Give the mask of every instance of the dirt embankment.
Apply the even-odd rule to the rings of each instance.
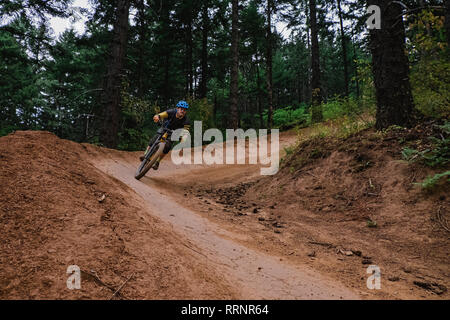
[[[0,139],[0,299],[132,299],[154,299],[235,298],[236,294],[213,268],[195,260],[190,249],[181,244],[186,240],[174,233],[169,225],[152,216],[148,209],[140,206],[136,195],[125,185],[95,168],[87,159],[101,148],[63,140],[47,132],[27,132],[14,133]],[[69,290],[66,285],[68,265],[78,265],[81,269],[81,290]],[[123,284],[122,289],[113,297],[114,292]]]
[[[429,136],[433,134],[432,126],[423,126],[411,130],[395,129],[382,133],[368,129],[346,139],[329,138],[308,140],[292,151],[283,162],[283,167],[275,176],[265,177],[245,174],[247,168],[235,169],[232,182],[222,169],[212,168],[166,178],[164,187],[181,196],[180,201],[220,224],[225,228],[248,235],[242,242],[257,249],[275,254],[297,264],[306,264],[338,279],[349,287],[359,289],[367,298],[409,298],[430,299],[439,298],[448,299],[450,283],[450,239],[448,231],[449,192],[450,188],[448,183],[429,193],[413,185],[436,171],[418,164],[410,164],[401,159],[401,151],[405,146],[426,148]],[[380,290],[369,290],[366,286],[367,275],[366,270],[369,265],[379,265],[382,275],[382,286]]]

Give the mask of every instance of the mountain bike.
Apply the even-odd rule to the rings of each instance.
[[[156,133],[156,137],[152,139],[154,141],[151,145],[147,150],[142,161],[137,170],[135,174],[135,179],[139,180],[141,178],[147,173],[150,168],[152,168],[156,161],[163,152],[165,146],[167,141],[170,137],[173,132],[173,130],[167,128],[169,123],[167,120],[165,124],[160,120],[161,126]]]

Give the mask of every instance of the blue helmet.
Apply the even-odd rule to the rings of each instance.
[[[183,108],[188,109],[189,107],[188,103],[185,101],[182,100],[178,102],[176,106],[176,107],[180,107]]]

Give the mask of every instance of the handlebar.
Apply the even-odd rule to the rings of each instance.
[[[159,120],[158,121],[161,126],[162,129],[169,132],[169,133],[173,133],[174,130],[168,129],[167,126],[169,123],[169,121],[168,121],[166,126],[164,126],[164,122],[159,116]]]

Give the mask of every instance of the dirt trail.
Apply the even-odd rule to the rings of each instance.
[[[217,224],[174,201],[170,191],[162,192],[161,186],[166,176],[177,174],[189,174],[193,180],[201,172],[212,179],[227,176],[232,180],[233,176],[242,174],[253,175],[259,174],[259,167],[254,165],[225,166],[205,166],[201,165],[181,166],[176,167],[167,159],[161,164],[160,169],[156,172],[152,170],[147,176],[138,181],[133,177],[138,162],[128,155],[121,157],[115,157],[110,155],[109,159],[96,157],[94,163],[96,167],[126,184],[139,194],[152,213],[162,220],[168,222],[173,226],[173,230],[191,241],[186,246],[191,248],[194,255],[208,264],[212,264],[235,288],[244,299],[358,299],[359,297],[355,292],[305,266],[292,265],[275,256],[269,255],[249,248],[236,241],[247,236],[227,231]],[[280,140],[282,148],[296,140],[294,135],[284,135]]]
[[[239,235],[223,230],[216,224],[179,205],[170,198],[145,182],[152,179],[151,176],[138,182],[133,176],[136,167],[122,160],[106,160],[96,162],[97,167],[106,173],[118,179],[136,191],[159,218],[172,224],[175,232],[183,234],[201,251],[192,253],[200,259],[206,259],[206,262],[214,264],[225,273],[227,279],[237,287],[241,292],[242,297],[248,299],[304,299],[308,298],[321,299],[357,299],[358,297],[355,293],[305,267],[301,268],[280,262],[279,258],[260,253],[245,247],[234,241]]]

